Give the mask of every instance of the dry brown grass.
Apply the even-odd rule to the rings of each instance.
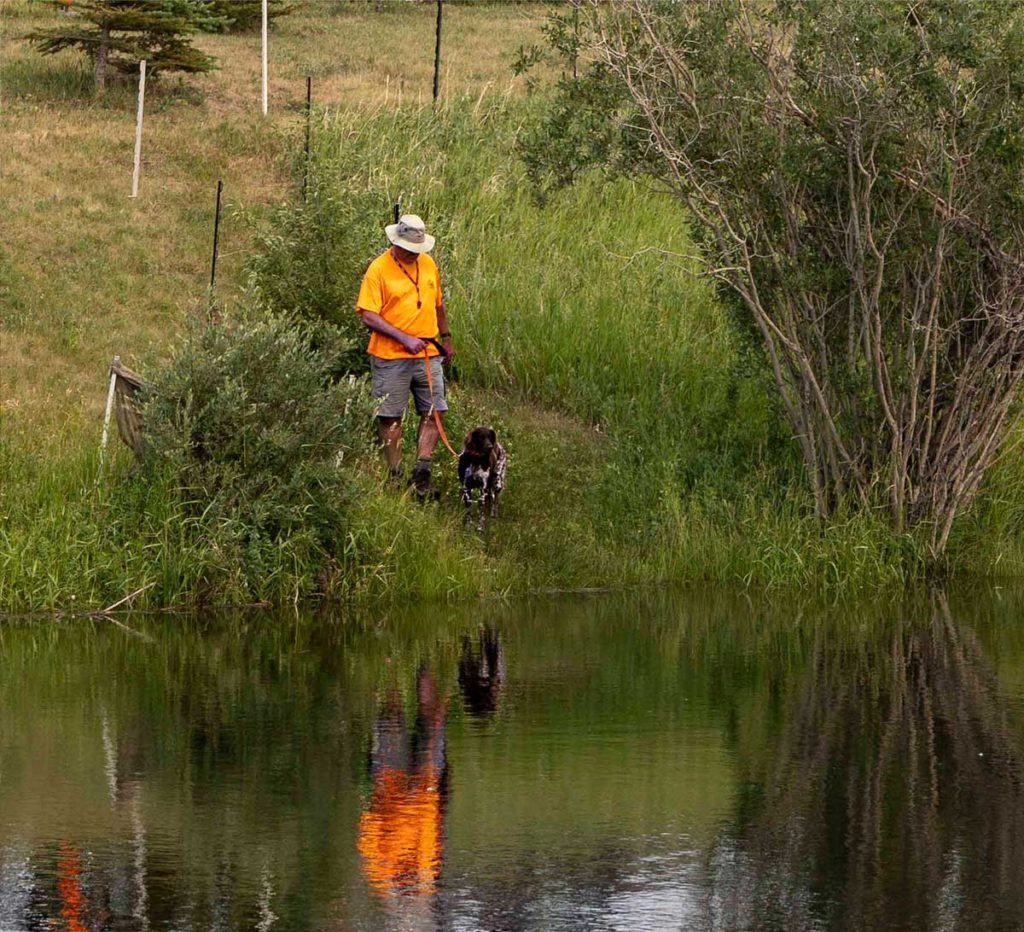
[[[148,87],[140,198],[128,199],[134,134],[135,85],[112,88],[102,101],[93,96],[82,58],[70,54],[43,58],[18,37],[28,29],[58,19],[53,9],[29,0],[0,0],[0,204],[0,431],[12,442],[52,448],[96,437],[105,394],[105,368],[115,352],[130,362],[151,362],[164,354],[188,317],[206,306],[215,180],[224,179],[226,212],[222,232],[217,294],[221,302],[239,297],[250,221],[244,217],[289,194],[288,151],[301,134],[306,73],[313,75],[315,104],[332,107],[430,100],[434,5],[391,2],[378,14],[370,3],[307,0],[297,13],[278,21],[271,34],[271,114],[265,121],[259,114],[259,34],[199,37],[197,44],[218,58],[220,71],[180,81],[172,76]],[[446,4],[442,94],[501,92],[517,86],[509,68],[520,45],[537,41],[546,11],[534,5],[466,6]]]

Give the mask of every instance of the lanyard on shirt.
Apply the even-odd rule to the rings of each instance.
[[[421,309],[422,304],[419,291],[418,282],[420,275],[420,271],[418,267],[418,257],[415,264],[416,272],[416,278],[413,278],[406,269],[401,261],[392,255],[393,260],[405,276],[413,283],[416,290],[417,298],[417,309]]]

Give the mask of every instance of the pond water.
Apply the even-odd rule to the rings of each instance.
[[[1024,591],[994,588],[953,594],[926,593],[899,603],[802,608],[727,594],[656,594],[551,598],[375,615],[335,609],[308,615],[125,616],[111,621],[5,622],[0,629],[0,929],[450,929],[454,930],[873,929],[1018,929],[1024,927]]]

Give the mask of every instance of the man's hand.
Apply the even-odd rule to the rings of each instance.
[[[427,345],[425,341],[400,330],[387,322],[377,313],[364,309],[360,309],[361,318],[364,325],[370,330],[388,337],[397,342],[411,355],[416,356],[421,355]]]
[[[442,344],[445,354],[445,361],[450,361],[454,356],[454,351],[451,338],[450,336],[442,339]]]
[[[404,339],[401,342],[406,351],[413,355],[418,355],[422,354],[427,345],[427,342],[417,337],[411,336],[406,334]]]

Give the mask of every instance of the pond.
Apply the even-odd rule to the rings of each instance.
[[[124,616],[111,620],[9,621],[0,626],[0,929],[450,929],[454,930],[875,929],[1024,928],[1024,590],[992,588],[924,593],[891,605],[872,602],[797,607],[793,600],[758,601],[739,593],[690,593],[557,597],[373,614],[334,608],[315,613]]]

